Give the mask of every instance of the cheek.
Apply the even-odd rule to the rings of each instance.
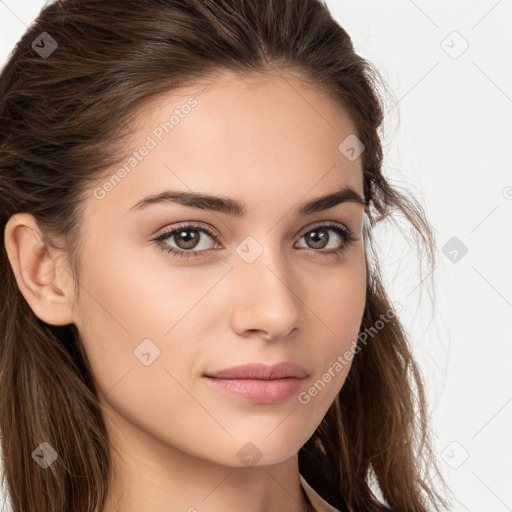
[[[210,269],[174,267],[159,259],[157,265],[153,256],[126,251],[116,251],[115,244],[102,242],[103,258],[99,259],[92,249],[84,260],[88,262],[82,272],[80,310],[77,326],[82,336],[87,353],[98,379],[103,379],[103,387],[110,388],[128,371],[144,366],[142,360],[155,361],[150,365],[168,368],[184,377],[188,374],[186,362],[195,361],[202,345],[198,340],[205,339],[204,332],[209,325],[210,317],[218,318],[219,304],[211,300],[213,286],[225,272],[225,268]]]
[[[307,388],[303,403],[307,404],[309,399],[314,407],[323,408],[330,404],[342,387],[351,367],[366,302],[366,271],[364,253],[353,252],[353,259],[346,261],[346,265],[341,265],[336,273],[331,271],[322,278],[317,275],[315,280],[307,283],[307,305],[312,312],[308,318],[311,325],[307,328],[317,342],[314,356],[317,362],[317,371],[312,381],[313,388]]]
[[[306,286],[308,291],[305,297],[307,304],[315,314],[311,316],[311,323],[317,319],[325,336],[327,346],[331,348],[342,348],[348,343],[357,337],[366,302],[366,271],[364,253],[361,247],[359,251],[355,249],[337,269],[328,269],[316,274],[307,280]]]
[[[191,425],[205,425],[204,409],[191,397],[194,381],[193,375],[198,373],[200,354],[204,347],[200,342],[203,326],[211,320],[205,318],[202,298],[220,277],[210,274],[209,278],[190,280],[192,274],[181,269],[152,265],[140,258],[136,259],[127,254],[117,253],[105,246],[101,261],[90,256],[82,274],[80,308],[80,317],[77,325],[93,370],[98,389],[108,410],[112,409],[129,421],[156,435],[160,428],[177,437],[176,442],[183,437],[183,432],[195,432]],[[188,411],[185,425],[181,427],[176,415],[176,411]],[[213,307],[213,303],[206,300],[204,305]]]

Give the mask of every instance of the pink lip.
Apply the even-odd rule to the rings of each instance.
[[[226,379],[222,378],[206,377],[207,381],[213,386],[219,390],[238,395],[243,398],[258,404],[273,404],[285,400],[295,394],[300,388],[305,378],[288,377],[279,379]]]
[[[270,366],[261,363],[257,363],[235,366],[216,372],[209,372],[204,375],[208,377],[234,379],[278,379],[288,377],[304,378],[308,375],[307,371],[303,368],[291,362],[284,362]]]
[[[209,383],[217,389],[236,395],[258,404],[271,404],[283,401],[295,394],[299,390],[308,374],[302,367],[289,362],[285,362],[272,366],[261,364],[253,364],[237,366],[220,371],[203,375]]]

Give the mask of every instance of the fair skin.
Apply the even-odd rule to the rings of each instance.
[[[5,244],[20,289],[35,314],[50,325],[77,325],[93,369],[113,453],[113,483],[103,512],[178,511],[222,512],[240,510],[247,512],[306,511],[299,480],[298,452],[315,431],[345,381],[351,364],[347,364],[306,404],[298,402],[298,393],[276,404],[259,404],[209,387],[202,374],[244,363],[293,361],[309,372],[299,391],[307,391],[354,344],[364,310],[366,281],[362,206],[352,200],[303,216],[296,213],[301,204],[348,186],[363,197],[361,157],[350,162],[337,147],[356,128],[346,113],[332,98],[288,75],[242,78],[223,73],[204,90],[197,86],[159,96],[138,116],[132,151],[139,149],[156,128],[193,95],[198,104],[128,173],[100,200],[91,193],[86,200],[83,222],[83,247],[79,301],[73,302],[72,283],[64,255],[40,244],[41,234],[32,216],[22,212],[11,217],[5,231]],[[164,202],[132,210],[143,197],[174,189],[235,199],[245,204],[245,217]],[[193,250],[203,253],[185,260],[165,252],[152,240],[179,223],[199,223],[214,230],[215,238],[196,228],[181,230],[202,237]],[[352,231],[357,239],[348,245],[332,227],[319,230],[326,242],[306,236],[322,223],[339,223]],[[147,366],[133,353],[144,339],[152,340],[143,352],[160,350],[159,356]],[[178,237],[169,235],[161,245],[187,251]],[[264,251],[250,264],[235,250]],[[248,466],[240,454],[255,455],[256,463]],[[345,246],[338,259],[325,252]],[[252,237],[259,245],[247,245],[246,237]],[[105,174],[108,180],[118,167]]]

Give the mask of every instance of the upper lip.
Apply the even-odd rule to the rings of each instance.
[[[289,377],[302,378],[308,375],[307,371],[298,365],[290,362],[283,362],[273,365],[268,365],[261,363],[248,364],[235,366],[218,371],[205,374],[207,377],[239,379],[256,379],[269,380]]]

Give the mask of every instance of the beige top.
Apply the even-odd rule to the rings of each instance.
[[[301,483],[315,511],[320,512],[340,512],[339,509],[332,506],[319,495],[307,482],[303,476],[299,473]]]

